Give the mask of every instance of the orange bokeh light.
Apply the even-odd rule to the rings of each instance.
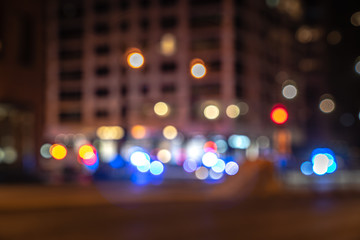
[[[143,139],[146,135],[146,128],[144,126],[140,125],[137,125],[133,126],[131,130],[131,135],[134,137],[132,138],[139,139]]]
[[[60,144],[54,144],[50,147],[50,151],[49,151],[52,157],[57,160],[61,160],[65,158],[67,154],[67,150],[66,147]]]
[[[280,106],[275,106],[271,112],[271,118],[274,123],[279,124],[284,124],[288,119],[288,113],[286,109],[284,107]]]

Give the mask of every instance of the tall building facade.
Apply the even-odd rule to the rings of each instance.
[[[272,1],[198,0],[88,0],[49,0],[47,4],[47,22],[46,53],[47,63],[46,76],[47,80],[46,97],[46,137],[51,140],[57,135],[63,133],[81,133],[90,137],[94,136],[97,128],[104,125],[118,125],[129,129],[138,123],[155,131],[170,123],[186,134],[206,133],[244,133],[254,139],[262,135],[271,137],[277,127],[271,121],[269,115],[274,104],[283,103],[288,109],[290,117],[287,126],[296,142],[305,138],[300,130],[304,123],[304,103],[302,91],[305,85],[298,68],[298,60],[301,53],[294,35],[301,17],[301,8],[300,1],[283,1],[277,6],[265,4]],[[134,48],[140,50],[145,58],[144,66],[139,69],[131,69],[126,62],[128,52]],[[202,59],[207,69],[206,77],[199,79],[193,78],[190,73],[190,65],[193,59]],[[289,100],[282,96],[283,83],[289,80],[295,82],[299,93],[295,99]],[[170,108],[170,114],[165,117],[158,117],[153,110],[154,104],[160,101],[166,102]],[[219,108],[219,116],[213,120],[205,119],[203,112],[205,107],[210,104]],[[226,108],[232,104],[240,106],[240,116],[230,119],[226,114]]]

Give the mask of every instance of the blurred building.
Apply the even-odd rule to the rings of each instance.
[[[96,129],[101,126],[118,125],[128,129],[137,124],[142,124],[155,132],[170,123],[186,134],[205,133],[220,133],[224,134],[239,133],[246,134],[253,140],[262,135],[272,138],[278,126],[271,122],[269,115],[274,104],[283,103],[289,111],[289,120],[285,129],[294,143],[301,143],[305,137],[301,129],[304,125],[307,113],[304,98],[305,83],[298,64],[302,52],[294,35],[302,19],[302,7],[300,1],[204,0],[115,0],[93,0],[89,1],[73,0],[47,0],[46,71],[47,86],[46,91],[46,138],[53,141],[57,135],[82,133],[89,137],[95,137]],[[145,65],[139,69],[131,69],[126,62],[127,53],[133,48],[139,49],[145,57]],[[203,79],[194,79],[190,73],[190,64],[195,57],[200,59],[206,64],[207,74]],[[153,112],[154,105],[160,101],[167,103],[170,109],[168,116],[160,117]],[[203,113],[207,105],[215,105],[219,110],[219,116],[212,120],[206,119]],[[297,95],[288,99],[283,96],[283,87],[290,84],[296,87]],[[240,113],[237,108],[227,108],[232,104],[239,106]]]
[[[43,73],[44,66],[43,17],[42,1],[38,0],[34,1],[29,1],[18,0],[14,1],[0,1],[0,8],[0,118],[0,180],[12,178],[13,180],[20,179],[19,175],[24,170],[29,173],[33,172],[36,168],[36,157],[42,141],[43,133],[43,119],[44,85],[45,81]]]

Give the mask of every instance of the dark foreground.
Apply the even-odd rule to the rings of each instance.
[[[172,200],[159,201],[143,199],[133,202],[129,200],[110,203],[107,199],[94,188],[75,191],[58,187],[56,193],[38,188],[24,188],[20,190],[13,190],[9,187],[0,189],[3,197],[0,201],[0,239],[32,239],[36,240],[69,239],[83,240],[96,239],[293,239],[360,239],[360,194],[347,192],[319,194],[278,193],[265,196],[256,196],[226,200],[207,201],[202,199]]]

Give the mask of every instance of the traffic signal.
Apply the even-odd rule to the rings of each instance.
[[[288,119],[288,113],[285,107],[279,104],[278,104],[274,106],[271,112],[271,120],[275,123],[279,125],[284,124]]]

